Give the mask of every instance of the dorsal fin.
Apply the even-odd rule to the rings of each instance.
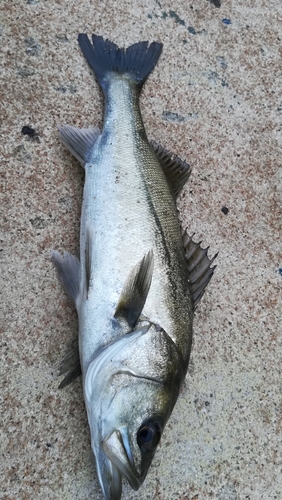
[[[204,293],[205,289],[213,274],[216,266],[210,267],[218,254],[217,252],[211,260],[207,254],[209,247],[204,249],[200,247],[201,242],[195,243],[192,239],[194,235],[189,236],[185,230],[183,233],[183,240],[186,258],[188,266],[190,280],[194,304],[194,308],[196,307]]]
[[[123,287],[115,312],[114,317],[120,320],[125,320],[131,329],[134,327],[143,309],[150,288],[153,271],[153,253],[151,249],[143,258],[131,271]]]
[[[59,126],[60,137],[62,141],[70,152],[76,157],[83,167],[87,163],[91,162],[91,154],[94,146],[100,134],[100,129],[97,127],[80,129],[69,125],[64,125],[63,127]]]
[[[160,163],[176,198],[187,181],[191,173],[191,168],[189,164],[179,158],[178,156],[171,153],[162,146],[154,141],[149,141],[154,151],[157,156]]]
[[[81,278],[80,264],[79,260],[75,256],[65,251],[63,256],[57,251],[53,250],[51,254],[52,261],[56,268],[59,279],[68,294],[73,300],[77,306],[79,301],[80,293],[80,276]]]

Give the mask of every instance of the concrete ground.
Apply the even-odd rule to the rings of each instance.
[[[282,278],[281,207],[282,203],[281,134],[281,34],[282,2],[277,0],[259,0],[255,2],[222,0],[219,8],[214,0],[137,1],[7,0],[1,2],[1,171],[4,189],[1,193],[1,409],[1,451],[0,498],[4,500],[47,499],[73,500],[102,499],[93,462],[80,378],[64,390],[58,390],[60,363],[76,335],[77,321],[74,307],[61,288],[50,260],[51,248],[79,253],[79,223],[84,171],[58,140],[57,124],[67,123],[82,127],[102,124],[102,94],[78,47],[77,36],[79,32],[104,35],[124,47],[141,40],[160,41],[164,44],[162,57],[143,89],[141,104],[147,135],[187,160],[194,169],[179,202],[180,213],[184,224],[205,245],[211,245],[210,255],[219,250],[216,272],[195,316],[193,353],[186,381],[147,478],[140,491],[135,493],[124,483],[123,498],[127,500],[282,499],[281,298]]]

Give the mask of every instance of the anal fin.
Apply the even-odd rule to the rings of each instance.
[[[151,283],[153,271],[153,253],[151,249],[143,258],[131,271],[124,285],[114,314],[115,318],[126,321],[131,329],[134,327],[139,318],[145,304],[149,291]]]
[[[176,199],[177,197],[187,181],[191,173],[191,168],[189,164],[182,160],[176,155],[171,153],[162,146],[154,141],[149,141],[162,167],[166,177],[171,187]]]
[[[58,127],[60,133],[60,137],[62,141],[70,152],[76,157],[81,164],[83,166],[91,161],[91,154],[94,146],[100,134],[100,129],[97,127],[80,129],[69,125],[65,125],[62,127]]]
[[[183,240],[189,275],[193,297],[194,307],[196,307],[203,295],[207,285],[209,282],[215,270],[216,266],[211,267],[211,265],[218,255],[218,252],[210,260],[207,254],[209,247],[203,249],[200,245],[201,242],[197,243],[193,242],[193,235],[189,236],[185,230],[183,233]]]

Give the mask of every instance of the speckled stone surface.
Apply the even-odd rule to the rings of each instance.
[[[216,273],[196,313],[192,359],[185,384],[147,478],[140,491],[135,493],[124,483],[125,500],[282,499],[282,383],[281,296],[282,280],[281,55],[282,2],[277,0],[239,1],[210,1],[206,0],[148,1],[3,0],[0,5],[1,65],[1,208],[1,355],[0,498],[4,500],[49,499],[71,500],[102,499],[93,461],[80,379],[60,392],[58,374],[60,363],[76,336],[77,322],[74,307],[61,289],[50,260],[51,248],[79,253],[79,222],[83,181],[83,170],[59,142],[56,124],[67,123],[82,127],[102,124],[102,94],[78,47],[78,32],[97,33],[123,46],[142,40],[163,41],[163,55],[143,90],[141,104],[147,135],[187,159],[194,169],[179,202],[180,212],[184,225],[215,252],[219,251]]]

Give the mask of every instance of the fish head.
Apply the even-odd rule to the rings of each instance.
[[[163,430],[177,399],[183,376],[183,365],[180,354],[174,343],[162,328],[154,324],[140,326],[132,333],[124,336],[102,350],[89,366],[85,379],[85,398],[91,434],[91,442],[96,461],[98,476],[106,500],[119,500],[121,496],[121,485],[122,475],[126,478],[134,490],[138,490],[145,478],[161,438]]]

